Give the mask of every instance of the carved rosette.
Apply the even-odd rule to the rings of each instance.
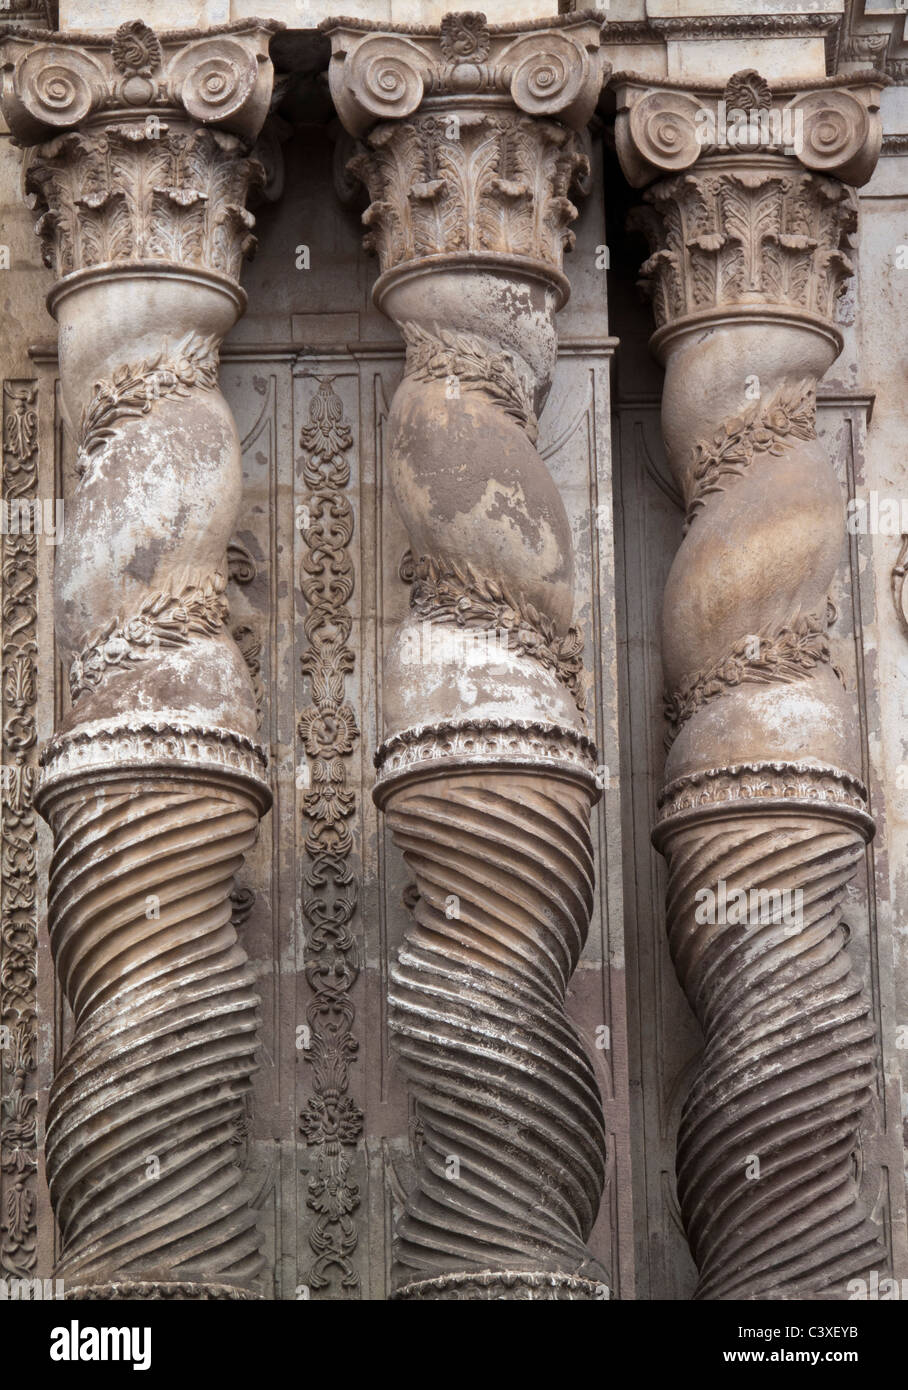
[[[62,1239],[60,1266],[69,1297],[166,1298],[187,1287],[200,1299],[255,1296],[262,1242],[236,1151],[256,1060],[259,1006],[252,973],[232,919],[234,879],[269,803],[264,756],[256,744],[256,697],[246,660],[230,631],[225,589],[241,488],[240,440],[217,381],[219,344],[244,307],[238,269],[253,245],[247,199],[263,175],[249,148],[267,113],[273,77],[267,54],[269,27],[252,21],[198,38],[160,37],[137,19],[110,36],[78,40],[22,30],[3,37],[4,115],[26,154],[26,182],[46,262],[58,276],[48,302],[59,324],[63,411],[78,445],[77,481],[55,563],[55,636],[69,674],[70,704],[45,750],[35,804],[52,826],[55,843],[49,893],[49,927],[56,968],[76,1023],[49,1098],[45,1152],[50,1193]]]
[[[407,347],[405,374],[389,411],[390,473],[395,499],[410,536],[411,617],[394,636],[385,664],[385,740],[378,752],[376,798],[415,879],[413,915],[392,974],[389,1019],[422,1134],[416,1175],[396,1232],[395,1298],[601,1299],[609,1279],[586,1248],[604,1187],[605,1145],[602,1105],[592,1067],[565,1012],[565,994],[587,935],[594,887],[589,815],[596,799],[595,752],[584,732],[583,640],[572,623],[573,556],[564,504],[534,443],[556,356],[554,316],[569,292],[561,264],[589,168],[583,136],[603,79],[596,22],[576,17],[529,33],[496,32],[476,13],[447,15],[437,33],[385,34],[346,21],[327,24],[333,48],[329,77],[335,105],[357,145],[348,168],[369,188],[366,245],[380,257],[375,301],[399,327]]]
[[[758,73],[737,73],[722,91],[648,90],[632,82],[619,89],[617,143],[625,172],[638,187],[653,180],[637,218],[653,251],[642,272],[658,326],[651,345],[666,369],[662,414],[668,460],[686,504],[685,535],[666,584],[663,619],[668,758],[654,841],[668,861],[667,928],[676,971],[705,1034],[705,1050],[681,1117],[676,1167],[682,1218],[699,1271],[698,1299],[830,1297],[879,1256],[876,1234],[858,1199],[854,1162],[862,1111],[871,1094],[874,1050],[870,1006],[850,968],[842,906],[873,826],[867,807],[852,702],[834,661],[832,585],[844,541],[843,498],[816,429],[816,385],[842,348],[835,303],[852,268],[847,253],[857,221],[853,185],[869,179],[879,146],[878,89],[869,84],[774,92]]]

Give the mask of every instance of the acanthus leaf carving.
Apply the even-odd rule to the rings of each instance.
[[[834,317],[836,301],[853,269],[846,253],[855,227],[856,203],[853,191],[837,181],[800,171],[781,161],[773,168],[704,169],[656,185],[644,195],[656,217],[635,215],[633,222],[648,237],[653,253],[641,270],[652,300],[658,327],[689,314],[735,305],[758,304],[793,307],[829,320]]]
[[[209,128],[182,129],[177,122],[154,124],[110,123],[99,131],[65,133],[34,150],[26,173],[26,189],[36,213],[44,260],[59,276],[98,265],[136,260],[158,259],[198,266],[237,280],[242,260],[254,251],[253,217],[243,206],[248,195],[265,181],[261,162],[247,155],[243,143],[234,134]]]
[[[589,173],[589,160],[582,139],[563,124],[496,108],[458,111],[453,117],[424,111],[401,123],[379,125],[361,142],[347,168],[367,184],[372,201],[362,218],[368,229],[365,247],[376,250],[383,270],[425,256],[477,251],[527,257],[560,268],[564,251],[574,245],[570,224],[579,214],[568,193],[574,185],[582,185]]]

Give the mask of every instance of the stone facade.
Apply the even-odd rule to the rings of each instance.
[[[158,3],[142,18],[127,0],[21,2],[0,32],[5,307],[2,386],[2,883],[0,887],[0,1277],[61,1278],[71,1299],[849,1300],[868,1279],[908,1279],[903,1108],[908,1007],[900,901],[908,882],[908,755],[902,717],[908,667],[908,479],[901,453],[908,178],[908,49],[895,10],[617,0],[601,10],[506,0],[464,14],[418,0],[373,5]]]

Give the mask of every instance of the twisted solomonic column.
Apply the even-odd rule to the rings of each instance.
[[[391,979],[391,1026],[422,1134],[416,1179],[397,1230],[395,1297],[410,1299],[587,1299],[607,1296],[607,1277],[585,1248],[604,1186],[605,1144],[601,1102],[592,1067],[565,1012],[565,993],[587,933],[594,898],[589,816],[596,798],[595,757],[582,720],[582,641],[572,625],[572,541],[563,502],[536,448],[536,415],[547,395],[556,354],[554,314],[569,292],[560,264],[576,212],[568,192],[589,173],[581,134],[600,91],[598,25],[582,19],[523,35],[490,31],[479,14],[447,15],[438,33],[410,37],[332,23],[331,89],[346,129],[362,139],[349,167],[369,186],[368,240],[381,259],[374,300],[397,324],[407,344],[406,369],[389,414],[390,473],[395,499],[411,539],[412,618],[394,635],[384,668],[385,740],[378,751],[376,798],[413,873],[418,897]]]
[[[676,1162],[681,1213],[700,1276],[696,1297],[706,1299],[833,1297],[878,1255],[873,1231],[858,1200],[853,1161],[863,1109],[870,1095],[875,1047],[869,1006],[849,965],[842,903],[874,824],[867,811],[853,703],[831,656],[829,594],[844,543],[843,500],[830,462],[816,435],[816,385],[842,348],[834,307],[851,267],[846,255],[857,209],[851,185],[867,181],[878,151],[877,89],[869,82],[797,92],[774,91],[755,73],[746,71],[720,91],[649,90],[629,83],[619,89],[618,148],[627,176],[638,186],[663,175],[647,192],[644,222],[654,253],[644,268],[658,322],[652,348],[665,367],[663,426],[668,458],[687,506],[685,537],[672,565],[664,597],[663,652],[670,748],[653,840],[668,862],[667,922],[674,967],[705,1034],[705,1051],[682,1115]],[[716,124],[718,98],[749,141],[736,144]]]
[[[238,1156],[257,1045],[258,1005],[252,972],[230,919],[233,878],[270,802],[250,677],[227,626],[226,557],[241,494],[241,462],[237,430],[217,384],[218,346],[245,306],[237,275],[252,241],[245,197],[262,170],[247,152],[267,113],[272,83],[267,29],[255,22],[201,39],[161,40],[139,20],[110,37],[79,41],[19,32],[2,40],[5,115],[18,140],[30,145],[26,176],[48,265],[58,277],[48,303],[59,324],[62,403],[78,444],[78,480],[55,561],[55,632],[68,665],[71,705],[45,749],[37,805],[53,828],[55,844],[49,891],[49,927],[56,968],[74,1017],[74,1033],[53,1081],[47,1116],[45,1164],[62,1243],[60,1266],[68,1298],[253,1298],[262,1246]]]

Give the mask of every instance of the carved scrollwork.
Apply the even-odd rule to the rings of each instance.
[[[366,128],[375,121],[398,118],[412,114],[419,106],[424,94],[424,79],[420,69],[421,55],[417,47],[405,39],[394,36],[368,36],[360,42],[350,58],[343,85],[339,90],[341,104],[357,113],[349,128],[358,134],[357,127]],[[348,83],[355,91],[355,98],[345,94],[349,92]]]
[[[141,18],[119,25],[111,44],[111,57],[116,70],[127,77],[141,76],[148,77],[162,64],[162,51],[160,42],[152,29]]]
[[[646,182],[651,168],[669,172],[686,169],[695,162],[702,149],[702,144],[698,137],[696,119],[703,106],[696,97],[686,92],[649,92],[642,96],[630,107],[628,121],[616,127],[616,137],[626,173],[632,183]]]
[[[484,14],[475,12],[447,13],[442,19],[439,34],[441,53],[448,63],[483,63],[489,55],[491,40],[490,30]]]
[[[355,1289],[360,1281],[352,1260],[359,1241],[356,1213],[361,1200],[354,1164],[363,1126],[362,1108],[349,1092],[349,1069],[358,1052],[352,991],[358,975],[358,948],[352,925],[357,911],[358,887],[349,860],[354,844],[347,822],[355,809],[355,793],[349,788],[347,762],[359,734],[355,713],[344,697],[346,679],[356,660],[349,644],[353,619],[348,603],[354,588],[354,567],[349,547],[353,534],[353,510],[347,493],[353,437],[331,377],[322,377],[309,403],[309,423],[300,430],[310,523],[303,533],[301,589],[307,604],[305,627],[308,644],[300,665],[310,682],[311,702],[301,713],[297,728],[309,772],[303,803],[307,827],[304,914],[307,923],[305,969],[312,996],[306,1012],[312,1040],[304,1055],[312,1067],[313,1089],[300,1116],[300,1130],[308,1145],[307,1205],[314,1214],[308,1234],[313,1263],[300,1275],[311,1290],[331,1292],[337,1274],[343,1289]]]
[[[219,123],[243,137],[254,137],[267,113],[272,85],[272,69],[267,60],[267,45],[273,26],[256,20],[239,27],[243,33],[211,31],[203,37],[170,32],[162,39],[139,18],[121,25],[113,36],[76,44],[53,42],[25,33],[8,33],[2,41],[3,55],[11,70],[11,80],[3,102],[8,121],[16,137],[31,144],[78,125],[97,112],[118,108],[180,110],[196,121]]]
[[[229,127],[231,120],[243,112],[254,92],[259,74],[257,54],[244,43],[225,35],[208,41],[202,41],[184,50],[173,59],[168,74],[172,89],[189,116],[203,123],[215,121]]]
[[[37,852],[38,840],[34,795],[37,783],[37,686],[36,682],[38,569],[36,536],[10,533],[2,536],[0,610],[3,628],[0,745],[2,749],[2,829],[0,845],[0,1027],[7,1031],[7,1044],[0,1053],[0,1272],[4,1277],[27,1278],[34,1274],[37,1258],[37,1097],[33,1075],[37,1061]],[[4,498],[33,498],[37,488],[38,448],[37,385],[29,381],[4,381],[2,389],[2,477]]]
[[[846,181],[863,181],[861,176],[868,168],[872,170],[878,156],[882,137],[880,121],[874,121],[866,105],[851,92],[833,89],[809,92],[792,100],[787,108],[795,119],[803,121],[803,129],[797,152],[800,161],[806,168],[827,174],[833,174]]]
[[[362,136],[375,122],[411,116],[427,97],[432,103],[449,95],[491,97],[507,94],[517,108],[530,115],[555,117],[580,130],[592,117],[607,68],[600,54],[599,24],[584,15],[565,16],[560,24],[537,28],[519,37],[492,29],[481,14],[466,12],[446,15],[438,31],[423,30],[408,37],[397,33],[365,33],[372,25],[346,20],[328,20],[322,26],[331,36],[333,50],[329,76],[333,101],[348,132]]]
[[[505,71],[510,70],[509,90],[515,105],[521,110],[533,116],[555,116],[581,128],[592,116],[598,96],[595,80],[595,65],[584,43],[566,32],[554,30],[545,34],[544,38],[534,34],[524,36],[505,49],[499,57]]]
[[[881,84],[865,81],[833,83],[805,92],[782,85],[772,88],[756,70],[748,69],[735,73],[724,87],[695,83],[653,88],[632,80],[617,83],[616,147],[625,174],[632,185],[639,188],[655,179],[693,167],[702,156],[738,150],[740,141],[727,133],[740,115],[760,117],[749,124],[744,141],[748,154],[781,152],[797,158],[803,168],[835,176],[855,185],[868,181],[879,153],[882,128],[878,113]],[[780,133],[787,129],[794,138],[784,139]]]

